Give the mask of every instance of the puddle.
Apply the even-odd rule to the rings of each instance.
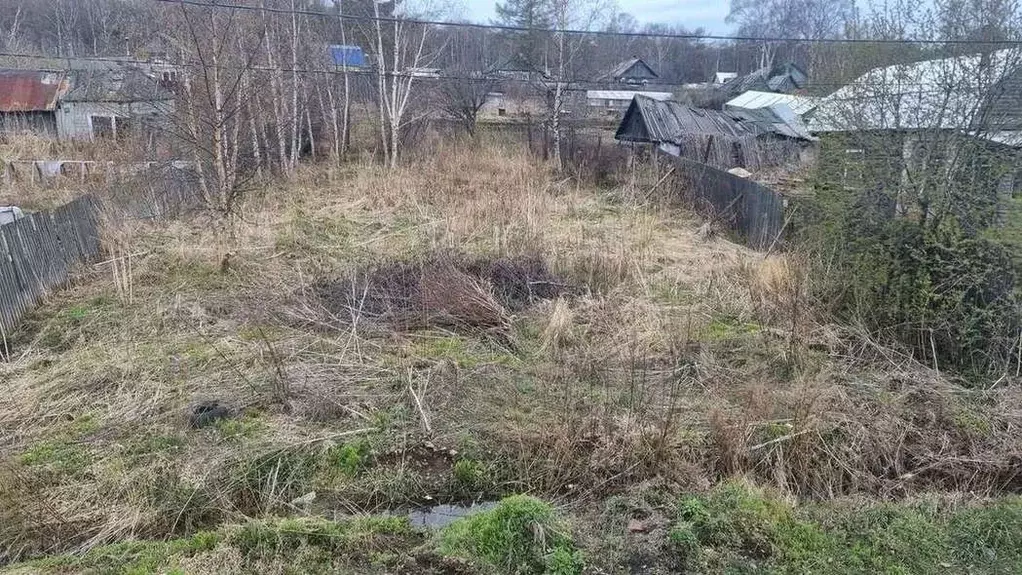
[[[424,528],[442,528],[458,519],[493,509],[497,506],[497,502],[480,502],[468,506],[443,504],[428,508],[411,511],[408,516],[413,527]]]

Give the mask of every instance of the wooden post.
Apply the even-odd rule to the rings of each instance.
[[[714,136],[710,135],[707,140],[706,146],[704,150],[702,162],[704,164],[708,164],[708,162],[711,150],[712,149],[713,137]]]

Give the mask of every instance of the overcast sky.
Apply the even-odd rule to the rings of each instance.
[[[675,24],[681,24],[690,29],[702,27],[710,32],[721,33],[728,31],[728,26],[723,22],[728,10],[728,0],[617,0],[621,10],[631,14],[641,23],[653,22]],[[466,15],[474,21],[487,22],[494,17],[494,2],[486,0],[463,0]]]

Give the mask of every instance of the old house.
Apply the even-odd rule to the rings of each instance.
[[[615,135],[616,139],[623,142],[651,144],[666,153],[724,169],[739,167],[751,169],[780,165],[798,159],[803,146],[812,139],[805,127],[791,111],[782,104],[753,113],[720,111],[696,108],[673,101],[661,101],[639,95],[633,99]]]
[[[804,70],[794,63],[786,63],[771,67],[764,67],[742,76],[738,76],[723,83],[719,88],[720,93],[728,100],[750,91],[782,93],[793,93],[806,87],[808,83],[808,76]]]
[[[57,135],[64,140],[85,140],[108,137],[119,138],[132,133],[150,132],[157,129],[174,110],[174,93],[164,86],[159,79],[151,77],[139,69],[128,67],[107,70],[83,70],[74,72],[72,76],[72,87],[60,100],[57,118]]]
[[[983,205],[992,206],[1018,194],[1019,160],[1018,146],[1022,141],[1022,101],[1017,97],[1022,89],[1022,51],[1014,49],[874,68],[822,100],[808,127],[821,138],[819,169],[827,180],[850,190],[870,189],[890,197],[892,206],[906,206],[923,201],[941,201],[954,196],[970,196],[968,212]],[[970,219],[960,210],[962,221]]]
[[[484,73],[484,77],[493,81],[493,88],[487,95],[477,114],[480,119],[495,120],[529,120],[542,117],[547,113],[550,105],[550,78],[545,70],[517,64],[512,60],[489,67]]]
[[[57,111],[58,103],[69,87],[67,76],[63,71],[0,69],[0,132],[7,134],[26,132],[55,138],[58,134]]]
[[[79,140],[122,135],[142,129],[153,128],[173,111],[175,95],[172,88],[176,81],[176,71],[170,68],[137,67],[99,61],[66,70],[44,70],[12,69],[0,70],[0,128],[4,133],[29,132],[42,136],[64,140]]]
[[[627,110],[635,96],[639,95],[662,101],[672,99],[672,92],[637,91],[619,90],[586,90],[586,104],[590,112],[598,114],[609,114],[616,115]]]
[[[710,82],[717,85],[723,84],[735,78],[739,75],[735,72],[716,72]]]
[[[607,83],[624,84],[633,86],[638,85],[644,85],[650,83],[656,83],[659,79],[659,75],[647,64],[641,58],[631,58],[620,63],[597,79],[598,82]]]

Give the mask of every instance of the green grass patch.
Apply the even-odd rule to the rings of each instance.
[[[250,439],[256,437],[261,433],[266,430],[267,424],[262,420],[258,411],[250,410],[238,417],[234,418],[228,418],[216,420],[213,426],[224,440],[237,440]]]
[[[58,352],[67,350],[80,340],[99,339],[110,331],[109,322],[118,320],[116,316],[118,303],[112,296],[100,295],[87,300],[61,309],[42,322],[38,337],[39,344],[47,349]]]
[[[246,262],[237,255],[230,257],[228,269],[222,269],[220,261],[213,257],[194,254],[180,254],[176,253],[164,253],[159,256],[161,261],[152,265],[150,269],[154,270],[154,276],[142,276],[138,283],[142,285],[163,286],[173,286],[178,290],[192,290],[204,292],[228,289],[236,289],[239,277],[246,269]]]
[[[439,550],[441,554],[466,559],[478,565],[501,573],[567,575],[581,573],[583,566],[581,554],[567,534],[565,528],[558,520],[551,505],[532,497],[517,495],[502,500],[494,509],[461,519],[446,527],[440,534]]]
[[[186,447],[187,442],[184,437],[177,435],[168,435],[152,434],[146,433],[125,446],[124,454],[134,458],[144,458],[148,456],[162,454],[172,454],[180,452]]]
[[[345,477],[353,478],[370,465],[371,448],[369,442],[364,440],[360,440],[343,444],[331,446],[325,454],[325,463],[328,470],[340,474]]]
[[[170,567],[174,560],[214,549],[221,540],[221,536],[213,532],[199,532],[187,538],[163,542],[151,541],[132,541],[107,545],[94,548],[80,556],[70,555],[63,555],[26,562],[13,567],[32,572],[55,573],[75,572],[92,574],[131,575],[139,575],[157,573],[178,573],[182,571]]]
[[[710,572],[827,573],[844,574],[863,573],[918,574],[938,572],[1005,573],[1022,571],[1022,498],[1012,497],[993,504],[954,508],[933,503],[848,505],[822,504],[797,507],[782,499],[741,482],[727,482],[706,495],[685,498],[679,503],[677,518],[668,536],[683,569]]]
[[[423,536],[412,528],[406,517],[367,517],[335,522],[318,518],[301,518],[251,522],[230,534],[229,543],[239,549],[246,565],[256,573],[261,566],[269,564],[285,564],[289,573],[341,573],[394,572],[401,560],[423,543]]]
[[[985,418],[981,413],[975,410],[964,408],[954,413],[952,420],[955,426],[963,433],[976,437],[984,438],[988,437],[992,434],[993,428],[990,420]]]
[[[33,467],[40,467],[61,476],[80,477],[85,474],[92,462],[92,455],[86,446],[73,442],[61,440],[51,440],[38,443],[30,447],[18,456],[18,462],[23,465]]]
[[[82,555],[59,555],[25,562],[11,566],[15,572],[136,575],[162,573],[185,573],[180,560],[222,548],[235,548],[240,554],[242,563],[231,572],[260,573],[269,565],[282,566],[284,573],[365,573],[365,567],[374,572],[396,572],[392,564],[408,556],[423,543],[423,535],[411,528],[407,518],[387,517],[369,517],[339,521],[314,518],[256,520],[241,525],[224,527],[216,531],[203,531],[186,538],[163,541],[132,541],[97,547]],[[349,568],[338,570],[340,564]]]
[[[412,528],[406,517],[366,517],[337,522],[319,518],[309,517],[254,521],[250,522],[232,533],[228,540],[248,558],[262,558],[291,553],[302,547],[314,547],[337,553],[344,553],[363,548],[374,540],[386,538],[418,538],[419,534]]]
[[[308,254],[341,253],[348,250],[355,236],[356,227],[354,223],[340,217],[334,216],[327,218],[311,216],[300,207],[294,207],[288,211],[290,217],[286,225],[281,228],[275,240],[275,247],[277,251]]]
[[[513,355],[494,349],[483,342],[453,335],[431,336],[418,338],[408,352],[411,356],[437,361],[449,361],[462,368],[469,369],[488,364],[496,364],[509,366],[519,364],[519,359]]]
[[[738,339],[758,333],[762,330],[762,326],[754,323],[744,322],[735,317],[729,316],[719,316],[713,318],[708,325],[704,328],[701,339],[706,341],[717,342]]]
[[[696,294],[689,285],[674,279],[665,279],[654,281],[649,287],[649,297],[653,302],[669,306],[689,306],[694,304],[698,299]]]

